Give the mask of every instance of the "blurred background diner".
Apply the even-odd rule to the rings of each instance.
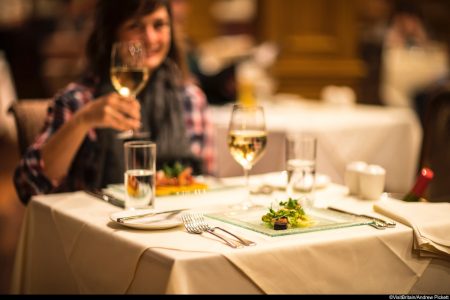
[[[403,168],[414,175],[426,163],[436,170],[435,187],[430,187],[428,198],[450,201],[450,157],[450,86],[449,82],[450,26],[450,0],[411,1],[379,0],[282,0],[172,0],[175,21],[183,43],[193,80],[201,86],[215,115],[219,133],[224,131],[228,119],[220,121],[221,113],[232,103],[250,101],[266,104],[269,123],[286,112],[286,108],[311,104],[306,108],[314,117],[317,110],[313,106],[323,102],[329,105],[326,110],[329,116],[336,115],[341,126],[337,129],[328,120],[306,119],[291,126],[304,130],[313,130],[313,122],[329,125],[322,131],[313,131],[324,136],[322,146],[322,170],[335,170],[327,175],[337,182],[344,171],[346,159],[355,151],[333,152],[333,140],[357,147],[359,153],[371,153],[374,161],[384,154],[382,161],[395,161],[398,175]],[[0,0],[0,293],[8,293],[12,266],[24,208],[18,199],[12,183],[12,174],[29,135],[31,140],[36,133],[30,134],[23,131],[32,128],[34,132],[42,126],[46,108],[33,106],[31,115],[17,104],[33,101],[43,104],[68,83],[78,78],[84,67],[84,49],[92,24],[93,0]],[[412,120],[413,124],[401,124],[394,139],[407,135],[416,149],[401,149],[405,142],[392,141],[389,152],[381,148],[376,148],[376,155],[367,143],[358,141],[367,135],[390,144],[388,126],[364,132],[364,128],[377,128],[366,116],[383,119],[382,113],[365,110],[361,116],[339,108],[356,106],[381,108],[394,107],[399,110],[408,110],[399,119]],[[406,187],[414,180],[408,178],[403,182],[391,177],[393,192],[406,192]],[[274,163],[281,163],[277,149],[269,144],[267,156]],[[218,163],[217,176],[237,175],[231,171],[219,168],[227,162]],[[334,160],[329,153],[340,156],[341,162],[328,169],[325,164]],[[245,89],[250,81],[252,100],[244,99]],[[273,130],[274,141],[287,127],[280,127]],[[369,122],[359,132],[351,131],[364,121]],[[340,132],[327,140],[334,128]],[[282,120],[294,120],[304,118],[300,115]],[[37,123],[21,124],[32,119]],[[256,167],[255,172],[266,170]]]

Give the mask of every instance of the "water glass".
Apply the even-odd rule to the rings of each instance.
[[[286,191],[289,197],[294,197],[294,192],[298,191],[303,195],[300,199],[301,204],[307,206],[314,206],[314,197],[313,192],[315,183],[316,165],[317,140],[315,137],[301,134],[288,134],[286,140],[286,166],[288,177],[288,181]]]
[[[153,208],[155,200],[155,179],[156,157],[156,144],[149,141],[132,141],[124,143],[125,163],[125,172],[124,176],[125,188],[125,209],[136,209]]]

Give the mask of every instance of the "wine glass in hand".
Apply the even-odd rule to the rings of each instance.
[[[262,156],[265,150],[267,142],[267,134],[265,124],[264,109],[260,106],[244,106],[236,104],[233,108],[231,119],[228,132],[228,146],[233,157],[243,168],[246,182],[247,192],[247,198],[239,205],[235,208],[242,209],[248,209],[254,206],[250,198],[249,173],[253,166]]]
[[[139,41],[129,41],[125,42],[117,42],[113,44],[111,55],[111,61],[110,74],[112,83],[117,92],[121,95],[127,97],[136,97],[145,86],[149,78],[149,69],[145,66],[146,52],[145,45]],[[149,134],[133,132],[135,131],[131,130],[119,134],[119,138],[129,138],[139,136],[146,136]]]

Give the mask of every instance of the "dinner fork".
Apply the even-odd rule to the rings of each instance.
[[[216,226],[212,226],[208,224],[204,218],[203,214],[193,214],[193,216],[192,216],[196,221],[196,222],[201,228],[205,230],[209,230],[213,231],[217,229],[222,231],[236,238],[241,243],[246,246],[255,246],[256,244],[255,242],[248,240],[233,233],[223,228]]]
[[[182,220],[185,227],[188,232],[194,234],[201,234],[205,232],[209,233],[219,238],[223,241],[229,246],[233,248],[241,248],[244,246],[240,245],[237,245],[233,242],[227,239],[221,235],[214,232],[214,231],[204,228],[202,228],[195,218],[194,219],[193,214],[185,214],[183,215],[182,216]]]

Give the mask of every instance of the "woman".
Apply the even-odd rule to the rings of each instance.
[[[26,153],[16,171],[14,180],[19,197],[26,204],[33,195],[106,187],[107,184],[123,182],[123,140],[118,139],[118,131],[139,130],[152,133],[150,139],[157,143],[158,159],[158,167],[178,161],[187,162],[199,171],[210,172],[212,164],[211,129],[206,110],[206,100],[201,90],[188,82],[186,74],[181,71],[183,67],[181,50],[177,47],[173,31],[170,4],[169,0],[99,0],[96,9],[94,28],[87,47],[88,70],[80,82],[69,84],[65,90],[58,94],[50,107],[44,131]],[[148,46],[146,64],[151,74],[150,80],[136,99],[121,96],[114,91],[110,78],[111,47],[115,41],[141,40]]]

